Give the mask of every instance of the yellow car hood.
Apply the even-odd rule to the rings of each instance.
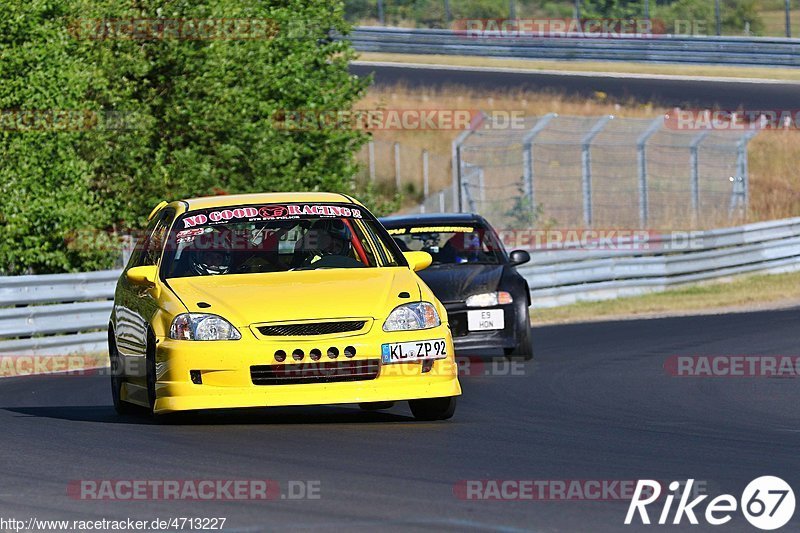
[[[385,318],[397,305],[420,300],[420,289],[414,273],[406,267],[385,267],[381,268],[332,269],[254,274],[237,274],[175,278],[167,280],[169,285],[182,301],[190,312],[218,314],[238,327],[257,323],[359,317]],[[406,291],[410,297],[401,298],[397,295]],[[211,306],[207,307],[198,306],[202,302]]]

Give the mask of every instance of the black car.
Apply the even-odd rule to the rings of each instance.
[[[430,267],[418,273],[446,308],[456,350],[496,350],[501,347],[506,355],[527,359],[532,359],[531,332],[529,318],[530,294],[527,282],[514,268],[531,260],[527,251],[519,250],[507,254],[496,232],[484,218],[476,214],[459,213],[455,214],[429,214],[390,216],[379,219],[402,251],[425,251],[431,254],[433,261]]]

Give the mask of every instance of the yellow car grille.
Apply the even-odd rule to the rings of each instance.
[[[365,320],[353,321],[319,322],[313,323],[291,324],[257,326],[257,330],[264,336],[308,336],[332,334],[356,331],[363,329],[366,322]]]

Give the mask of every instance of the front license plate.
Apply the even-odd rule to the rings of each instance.
[[[501,308],[500,310],[478,310],[468,311],[468,330],[471,331],[494,330],[504,329],[504,312]]]
[[[382,344],[382,363],[387,364],[428,360],[441,359],[447,357],[447,345],[445,339],[435,339],[433,340]]]

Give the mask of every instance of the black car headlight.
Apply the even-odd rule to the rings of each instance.
[[[467,307],[489,307],[499,305],[509,304],[513,302],[511,294],[505,291],[499,291],[497,292],[483,293],[470,296],[466,299],[466,303]]]

